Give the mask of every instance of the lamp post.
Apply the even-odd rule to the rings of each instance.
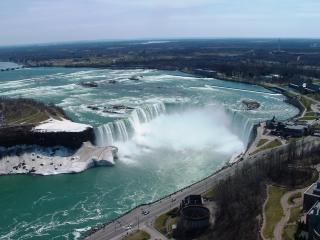
[[[138,226],[138,231],[139,229],[139,216],[137,216]]]
[[[115,232],[117,229],[117,224],[119,224],[121,228],[121,222],[118,220],[116,220],[115,223]]]

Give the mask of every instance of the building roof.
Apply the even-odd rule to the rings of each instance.
[[[186,197],[185,200],[194,201],[202,201],[202,199],[201,195],[190,195]]]
[[[312,92],[319,92],[320,90],[320,85],[316,84],[313,83],[307,80],[306,81],[304,80],[300,80],[289,84],[290,88],[291,87],[301,88]]]
[[[207,69],[194,69],[197,71],[202,72],[215,73],[218,71]]]
[[[200,195],[190,195],[186,197],[185,198],[182,202],[182,203],[184,206],[197,205],[202,205],[202,196]]]
[[[314,183],[306,190],[304,194],[306,194],[316,196],[320,198],[320,182],[315,182],[317,183]]]
[[[184,218],[190,220],[195,220],[193,221],[208,219],[210,218],[210,211],[208,208],[201,206],[188,206],[183,208],[181,213]]]
[[[287,124],[286,129],[293,130],[305,130],[306,128],[306,126],[302,125],[292,125],[294,126],[290,125],[288,125]]]
[[[309,215],[313,215],[320,216],[320,203],[318,200],[309,211],[307,214]]]

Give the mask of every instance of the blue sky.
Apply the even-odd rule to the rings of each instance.
[[[0,45],[9,45],[29,43],[55,42],[85,40],[134,39],[179,38],[209,38],[232,37],[265,37],[288,38],[320,38],[320,0],[0,0],[0,26],[2,30],[0,36]]]

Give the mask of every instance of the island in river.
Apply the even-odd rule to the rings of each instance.
[[[52,104],[46,104],[30,99],[26,99],[0,98],[0,105],[1,120],[0,131],[0,175],[13,174],[31,174],[46,175],[81,172],[91,167],[109,165],[114,165],[114,159],[116,155],[116,148],[108,147],[100,147],[92,145],[93,137],[93,130],[92,126],[86,124],[76,123],[69,120],[62,109]]]
[[[246,106],[247,110],[254,110],[259,108],[260,106],[261,105],[257,102],[252,100],[243,100],[242,103]]]

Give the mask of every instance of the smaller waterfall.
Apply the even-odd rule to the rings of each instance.
[[[116,142],[124,142],[130,139],[141,124],[149,122],[167,111],[163,103],[155,103],[157,104],[148,105],[134,109],[130,114],[129,118],[117,120],[113,122],[102,125],[94,129],[95,135],[95,144],[99,146],[105,146],[112,145]]]
[[[236,111],[228,109],[226,112],[231,115],[232,122],[231,120],[231,122],[233,131],[237,132],[240,137],[246,142],[244,143],[248,143],[250,140],[251,133],[256,122],[251,119],[240,111]]]

